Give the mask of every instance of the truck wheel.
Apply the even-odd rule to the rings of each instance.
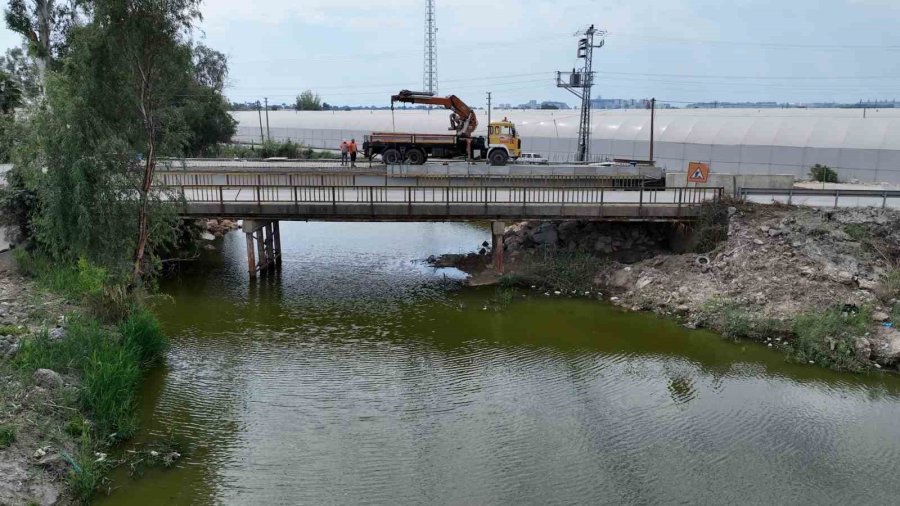
[[[424,164],[427,159],[426,153],[420,149],[412,149],[407,152],[407,159],[410,164],[415,165],[420,165]]]
[[[392,165],[400,164],[402,161],[402,157],[400,152],[396,149],[391,148],[386,150],[382,153],[382,160],[385,164]]]
[[[505,166],[508,160],[508,156],[505,151],[500,149],[493,150],[489,154],[489,159],[490,165],[495,166]]]

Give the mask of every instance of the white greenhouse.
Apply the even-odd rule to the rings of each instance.
[[[900,110],[822,109],[663,109],[656,112],[655,157],[657,165],[669,171],[684,172],[691,161],[709,162],[713,171],[720,173],[767,174],[790,174],[802,179],[809,178],[809,168],[816,163],[833,167],[844,181],[900,183]],[[414,110],[307,112],[285,111],[268,112],[268,125],[272,139],[296,141],[315,148],[336,149],[343,139],[356,138],[361,145],[363,136],[373,131],[406,131],[440,133],[447,132],[449,112],[436,109],[429,111]],[[570,161],[574,159],[578,126],[578,111],[550,111],[494,110],[492,120],[507,117],[516,124],[522,139],[523,151],[539,153],[553,161]],[[643,160],[649,159],[650,115],[647,110],[603,110],[593,112],[591,155],[594,160],[621,158]],[[266,115],[253,111],[232,113],[239,123],[237,141],[259,142],[261,130],[266,130]],[[485,111],[478,111],[482,136],[487,120]]]

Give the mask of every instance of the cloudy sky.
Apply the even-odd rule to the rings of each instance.
[[[708,100],[731,101],[847,101],[900,98],[900,0],[606,0],[451,0],[437,0],[439,89],[442,94],[456,93],[474,105],[483,105],[485,92],[493,91],[494,103],[520,103],[531,99],[577,101],[554,84],[555,72],[576,66],[574,33],[592,23],[609,32],[605,47],[595,52],[595,69],[598,73],[594,97],[649,98],[677,102]],[[424,21],[424,0],[393,0],[384,3],[367,0],[207,0],[203,8],[205,19],[196,38],[230,56],[231,73],[228,97],[239,101],[267,98],[273,103],[290,102],[298,92],[310,87],[331,104],[386,104],[389,94],[403,88],[422,89]],[[19,43],[17,37],[4,29],[0,33],[0,49]]]

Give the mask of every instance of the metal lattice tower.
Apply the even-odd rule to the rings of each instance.
[[[602,47],[606,41],[602,38],[607,32],[595,29],[593,24],[587,30],[578,33],[579,41],[577,57],[584,60],[583,68],[579,69],[573,69],[570,73],[557,72],[557,86],[566,89],[582,100],[578,136],[577,161],[585,162],[590,161],[590,145],[591,129],[592,89],[594,78],[594,73],[592,69],[592,63],[593,49]],[[594,41],[595,36],[601,36],[600,42],[596,45]]]
[[[424,91],[434,94],[438,93],[437,66],[437,51],[436,40],[437,28],[435,22],[435,0],[426,0],[425,42],[424,45],[424,70],[423,85]]]

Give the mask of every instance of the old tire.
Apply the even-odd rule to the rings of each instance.
[[[385,164],[392,165],[400,164],[403,159],[400,153],[397,149],[390,148],[385,150],[382,154],[382,160]]]
[[[495,166],[505,166],[508,160],[508,156],[505,151],[500,149],[496,149],[489,153],[489,161],[490,165]]]
[[[420,149],[412,149],[407,152],[407,161],[412,165],[421,165],[425,163],[427,159],[426,153]]]

